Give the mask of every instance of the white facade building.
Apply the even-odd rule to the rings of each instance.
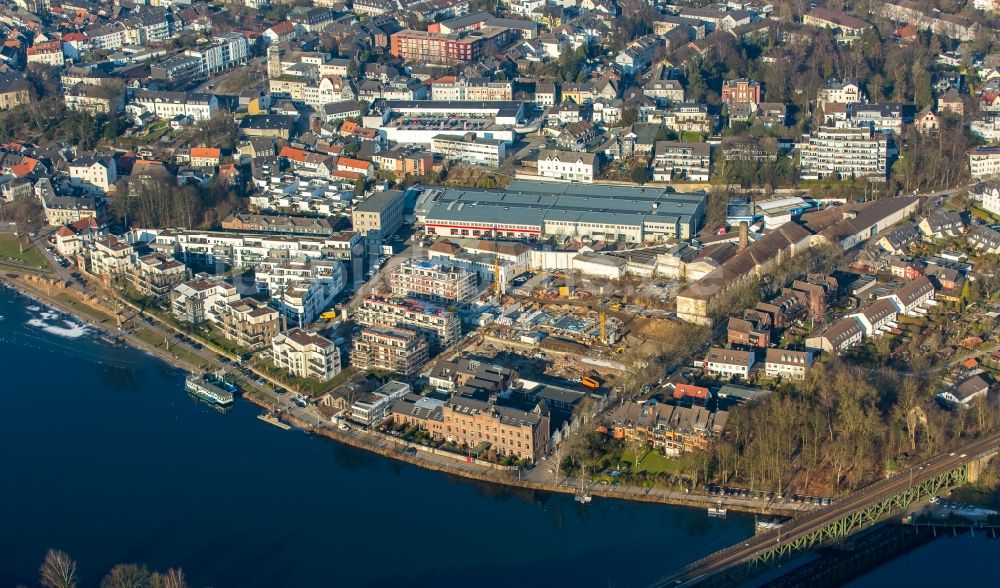
[[[341,358],[339,349],[330,341],[323,337],[294,327],[286,333],[278,334],[272,341],[272,358],[277,368],[286,370],[295,377],[315,379],[321,381],[328,381],[341,372]]]
[[[592,153],[581,153],[546,149],[539,152],[538,165],[538,175],[545,178],[586,183],[592,183],[599,169],[597,155]]]

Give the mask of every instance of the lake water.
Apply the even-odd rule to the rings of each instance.
[[[3,477],[0,487],[0,586],[36,585],[38,566],[46,549],[56,546],[78,560],[84,587],[97,585],[103,574],[118,562],[142,562],[157,570],[181,566],[193,586],[240,587],[311,586],[640,586],[687,562],[751,535],[753,516],[735,514],[724,520],[707,518],[705,511],[594,498],[590,505],[576,505],[571,496],[505,489],[442,475],[294,431],[283,431],[255,419],[260,409],[239,401],[230,414],[220,414],[182,392],[184,373],[138,350],[111,347],[98,339],[96,332],[0,287],[0,359],[2,366],[0,425]]]

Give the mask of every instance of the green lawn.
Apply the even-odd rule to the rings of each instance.
[[[7,259],[11,259],[24,264],[40,268],[46,268],[50,265],[36,244],[25,245],[23,239],[19,239],[14,234],[0,234],[0,261]],[[21,252],[19,246],[19,240],[24,250]]]
[[[273,378],[281,382],[291,389],[315,398],[335,389],[357,373],[357,368],[347,367],[328,382],[322,382],[309,378],[297,378],[290,375],[287,371],[279,369],[270,362],[264,361],[256,366]]]
[[[685,459],[683,456],[675,459],[669,459],[663,456],[658,451],[642,450],[646,452],[641,458],[637,469],[635,469],[635,455],[632,449],[628,448],[623,451],[621,456],[621,460],[629,464],[632,469],[632,473],[646,472],[652,474],[666,473],[667,474],[677,474],[682,470],[685,464]]]

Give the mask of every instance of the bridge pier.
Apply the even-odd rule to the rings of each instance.
[[[969,483],[975,483],[981,474],[987,467],[991,459],[998,453],[995,450],[994,452],[984,455],[978,459],[971,461],[968,465],[968,471],[967,478]]]

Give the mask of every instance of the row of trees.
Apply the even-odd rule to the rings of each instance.
[[[163,573],[149,570],[146,566],[138,564],[118,564],[107,573],[100,583],[100,588],[187,588],[188,585],[182,570],[173,568]],[[66,553],[60,550],[50,549],[46,554],[39,570],[39,584],[44,588],[77,588],[80,584],[76,562]]]
[[[933,387],[923,386],[917,378],[902,376],[892,368],[870,369],[850,365],[836,358],[826,358],[814,365],[804,386],[796,390],[788,389],[731,412],[726,436],[703,456],[702,483],[716,480],[726,484],[738,484],[765,491],[786,492],[793,488],[802,493],[836,494],[852,491],[877,480],[891,463],[909,463],[941,452],[965,439],[973,438],[1000,427],[1000,409],[995,398],[978,402],[971,410],[944,411],[937,404]]]
[[[164,178],[142,178],[130,180],[123,191],[112,199],[112,211],[122,225],[149,227],[185,227],[189,228],[217,226],[219,222],[239,207],[241,201],[237,192],[215,176],[205,188],[197,188],[191,184],[178,188],[172,180]]]

